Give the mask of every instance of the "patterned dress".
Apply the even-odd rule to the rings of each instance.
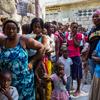
[[[66,85],[63,84],[63,82],[60,77],[57,76],[57,74],[52,74],[51,77],[52,82],[53,80],[54,88],[52,92],[51,99],[52,100],[69,100],[69,95],[67,90],[66,89]],[[66,82],[67,82],[67,78],[65,74],[64,77],[63,77]]]
[[[35,95],[34,86],[34,75],[33,71],[29,71],[28,68],[28,54],[26,50],[24,49],[20,43],[20,39],[19,42],[16,47],[12,48],[4,48],[6,47],[1,48],[0,59],[0,70],[4,69],[9,70],[12,72],[12,86],[16,87],[18,91],[19,95],[19,100],[35,100],[35,96],[34,93]]]

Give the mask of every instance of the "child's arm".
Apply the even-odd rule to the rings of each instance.
[[[90,48],[89,43],[86,42],[84,45],[84,48],[83,48],[81,53],[83,54],[89,51]]]
[[[67,76],[65,75],[61,77],[62,80],[64,85],[66,85],[67,81]]]
[[[64,85],[66,85],[66,82],[62,76],[61,80],[62,79]]]

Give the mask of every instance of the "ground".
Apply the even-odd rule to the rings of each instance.
[[[91,85],[91,79],[89,75],[88,80],[88,84],[84,84],[82,81],[81,87],[81,91],[80,95],[76,97],[72,95],[71,94],[72,100],[88,100],[89,96],[89,93]],[[76,86],[76,81],[74,81],[74,88],[76,88],[77,84]],[[72,92],[74,92],[73,90]]]

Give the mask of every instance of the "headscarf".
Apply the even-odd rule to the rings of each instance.
[[[99,16],[100,12],[100,9],[99,9],[95,11],[93,15],[98,14]]]

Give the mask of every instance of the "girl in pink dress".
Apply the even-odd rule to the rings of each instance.
[[[58,63],[55,65],[56,71],[56,72],[49,77],[53,84],[53,88],[54,87],[52,92],[51,99],[52,100],[69,100],[69,95],[66,89],[66,85],[67,79],[66,75],[64,73],[64,65],[62,63]]]

